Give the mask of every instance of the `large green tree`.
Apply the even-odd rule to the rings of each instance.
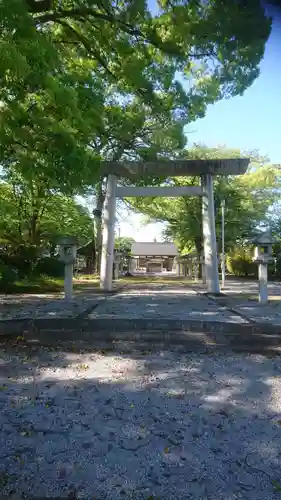
[[[155,103],[169,107],[171,103],[167,102],[166,94],[178,99],[178,105],[183,104],[181,99],[188,95],[190,102],[204,97],[211,92],[210,98],[217,98],[220,90],[231,94],[243,91],[257,75],[257,66],[263,54],[264,44],[269,34],[270,24],[265,18],[264,11],[258,0],[250,0],[246,3],[229,0],[206,1],[194,0],[187,1],[159,0],[153,13],[145,0],[124,1],[68,0],[26,0],[27,9],[37,27],[47,33],[51,33],[52,41],[64,45],[71,43],[82,53],[98,62],[100,71],[113,82],[118,82],[118,87],[127,92],[134,92],[149,102],[153,99]],[[192,93],[181,92],[181,86],[174,81],[175,71],[182,71],[189,81],[197,77]],[[206,63],[207,58],[217,62],[213,71],[203,66],[198,61]]]
[[[88,146],[105,132],[104,126],[112,96],[118,96],[119,101],[137,99],[140,106],[146,104],[159,121],[171,118],[187,122],[204,115],[207,105],[223,97],[242,93],[258,75],[258,68],[270,30],[270,25],[258,0],[243,3],[232,1],[159,1],[156,13],[151,12],[146,2],[141,0],[125,2],[82,0],[3,0],[0,5],[1,32],[0,37],[2,59],[0,64],[1,84],[1,161],[6,165],[13,164],[25,171],[32,171],[34,176],[43,171],[47,177],[58,181],[65,188],[88,183],[98,169],[99,151]]]

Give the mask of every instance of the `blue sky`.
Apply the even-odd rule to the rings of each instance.
[[[232,148],[237,148],[246,150],[259,149],[261,154],[268,155],[273,163],[281,163],[281,41],[281,23],[275,22],[270,38],[267,43],[264,58],[260,66],[261,73],[259,77],[243,95],[219,102],[213,105],[209,106],[205,117],[192,123],[186,128],[189,144],[196,143],[203,143],[209,146],[224,144]]]
[[[258,149],[260,154],[269,156],[272,163],[281,163],[281,23],[275,22],[269,39],[267,43],[264,58],[260,65],[261,73],[254,83],[244,94],[227,100],[223,100],[213,105],[209,106],[205,117],[190,124],[186,128],[189,147],[194,143],[201,143],[211,147],[220,144],[232,148],[238,148],[242,150],[251,150]],[[133,215],[124,221],[120,221],[121,236],[130,236],[139,241],[153,241],[155,236],[159,242],[164,225],[157,223],[142,226],[142,215]]]

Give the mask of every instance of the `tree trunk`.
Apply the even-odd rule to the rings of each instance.
[[[203,249],[203,243],[202,238],[196,238],[195,240],[195,244],[197,256],[198,262],[200,258],[201,258]],[[199,275],[198,278],[201,279],[202,277],[202,265],[199,265],[198,267],[199,271]]]
[[[39,219],[37,210],[34,210],[30,218],[29,223],[28,231],[29,237],[29,243],[36,246],[39,242],[38,225]]]
[[[86,261],[85,268],[85,272],[88,274],[92,274],[95,272],[96,258],[96,247],[95,236],[93,233],[93,238],[91,244],[91,250],[90,255],[87,255],[85,259]]]
[[[37,230],[38,214],[36,213],[34,213],[31,218],[30,225],[30,239],[32,244],[35,245],[37,244],[37,239],[38,233],[37,235]]]
[[[86,258],[86,262],[85,273],[88,274],[93,274],[95,270],[95,261],[93,256],[87,256]]]

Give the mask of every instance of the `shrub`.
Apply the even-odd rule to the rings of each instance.
[[[17,280],[18,276],[17,270],[7,265],[1,264],[0,262],[0,283],[1,281],[3,285],[8,285],[13,283]]]
[[[252,261],[253,255],[251,250],[243,248],[238,248],[228,255],[226,261],[228,271],[232,274],[239,277],[257,276],[258,268],[257,264]]]
[[[36,246],[20,245],[11,252],[1,252],[0,257],[0,264],[7,266],[16,270],[20,279],[24,278],[32,274],[33,269],[35,265],[37,257],[36,256],[38,252]]]
[[[39,259],[36,264],[34,269],[34,273],[37,275],[44,275],[53,277],[58,278],[60,278],[64,276],[64,263],[57,258],[53,257],[44,257],[40,259]]]

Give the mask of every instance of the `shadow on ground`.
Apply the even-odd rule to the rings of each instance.
[[[83,351],[73,348],[73,352],[23,346],[13,347],[6,346],[2,351],[0,370],[1,381],[0,404],[1,409],[0,468],[0,488],[3,495],[21,494],[28,498],[62,497],[96,499],[192,499],[225,500],[244,499],[269,500],[279,498],[281,487],[280,468],[281,462],[280,359],[254,355],[185,354],[175,351],[137,351],[125,353]]]

